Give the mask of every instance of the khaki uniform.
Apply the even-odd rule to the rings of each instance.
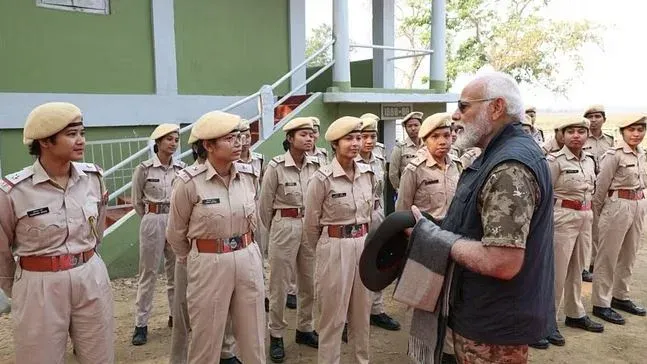
[[[318,165],[323,166],[329,164],[328,153],[327,149],[319,147],[315,147],[315,151],[313,152],[308,152],[308,155],[313,156],[315,156],[318,160]]]
[[[263,167],[264,161],[264,157],[262,154],[250,151],[249,158],[248,160],[240,160],[237,162],[248,164],[252,166],[255,177],[256,176],[259,189],[262,182],[264,170]],[[264,256],[266,255],[268,247],[269,242],[268,229],[260,223],[255,234],[255,238],[260,244],[261,250]]]
[[[260,202],[260,216],[264,225],[268,226],[270,235],[269,260],[271,271],[269,282],[270,315],[268,324],[271,337],[283,337],[288,324],[284,317],[286,294],[291,277],[296,277],[298,286],[297,331],[313,332],[314,266],[315,255],[314,246],[306,244],[303,223],[304,198],[309,179],[319,167],[316,156],[306,156],[301,167],[297,167],[289,151],[284,154],[276,157],[270,161],[262,184]],[[294,216],[288,216],[288,211],[292,213],[298,211]],[[287,216],[282,216],[284,211]]]
[[[468,167],[479,157],[481,153],[481,149],[477,147],[468,148],[462,153],[456,148],[453,145],[450,150],[449,154],[459,160],[463,168],[463,169]],[[426,152],[426,148],[425,149]]]
[[[36,256],[62,256],[94,251],[103,235],[107,195],[99,167],[84,163],[72,163],[71,172],[67,186],[63,189],[50,178],[38,160],[33,165],[0,181],[0,286],[13,300],[12,314],[14,327],[15,358],[17,363],[63,363],[69,334],[76,352],[77,360],[82,363],[114,363],[114,332],[113,303],[110,282],[105,264],[96,252],[88,261],[68,270],[50,271],[32,271],[16,266],[13,256],[23,257]]]
[[[242,249],[225,253],[207,253],[198,251],[196,239],[227,239],[228,245],[232,238],[253,232],[257,226],[256,219],[256,192],[258,187],[253,170],[248,164],[234,163],[228,177],[221,177],[207,160],[205,164],[189,167],[179,172],[179,178],[174,187],[166,236],[178,258],[187,257],[187,301],[192,333],[189,345],[188,363],[213,363],[219,361],[228,315],[232,318],[234,336],[240,348],[242,361],[247,363],[265,363],[264,342],[264,292],[262,258],[258,245],[254,242]]]
[[[453,156],[446,156],[446,167],[444,171],[431,155],[427,152],[424,156],[420,156],[411,161],[405,169],[402,178],[395,207],[396,211],[406,211],[410,210],[412,205],[417,206],[420,210],[431,214],[434,218],[443,219],[448,209],[455,192],[459,177],[463,168],[461,162]]]
[[[596,174],[599,169],[599,162],[602,155],[608,150],[614,146],[614,140],[613,136],[605,133],[603,133],[599,139],[590,134],[584,146],[584,150],[594,155],[596,163]],[[599,217],[594,211],[592,247],[589,261],[589,255],[585,264],[585,268],[589,268],[589,264],[593,264],[596,258],[599,238],[598,237],[599,233],[598,232]]]
[[[374,183],[375,178],[369,166],[355,163],[354,179],[350,180],[337,160],[333,159],[332,163],[319,169],[309,182],[306,198],[305,226],[308,244],[316,247],[315,287],[320,309],[318,363],[334,364],[340,362],[341,338],[345,322],[348,316],[348,333],[349,341],[353,347],[355,363],[369,363],[369,322],[371,303],[370,291],[362,284],[359,272],[359,260],[364,247],[365,235],[356,234],[357,238],[333,238],[329,236],[329,225],[354,225],[370,223],[375,196]]]
[[[355,160],[359,164],[364,164],[370,166],[375,176],[376,187],[375,190],[375,198],[371,218],[371,223],[373,226],[377,226],[383,222],[385,218],[384,207],[384,197],[385,175],[385,162],[384,157],[380,154],[372,153],[369,160],[364,160],[359,153]],[[378,292],[372,292],[372,300],[371,315],[378,315],[385,312],[383,296],[383,291]]]
[[[583,152],[579,160],[567,147],[563,147],[560,151],[547,155],[548,165],[551,172],[555,202],[554,209],[554,239],[555,275],[555,312],[558,313],[563,299],[565,317],[576,318],[583,318],[586,314],[581,298],[582,272],[586,258],[589,254],[593,214],[591,207],[592,196],[595,186],[595,164],[593,155]]]
[[[629,287],[633,267],[643,234],[643,229],[647,202],[642,195],[645,186],[647,163],[644,150],[639,147],[636,153],[623,141],[619,141],[617,145],[602,155],[600,162],[600,170],[596,182],[596,189],[593,202],[595,211],[599,213],[599,240],[598,251],[594,265],[594,272],[592,302],[594,306],[609,308],[612,296],[621,300],[629,299]],[[634,199],[625,199],[627,190],[633,191]]]
[[[416,146],[414,143],[409,137],[406,137],[405,141],[396,143],[391,154],[389,172],[389,179],[394,189],[398,190],[402,173],[409,162],[416,157],[417,151],[424,145]]]
[[[186,294],[187,294],[187,264],[176,260],[174,278],[175,286],[172,313],[174,318],[172,331],[171,344],[170,364],[183,364],[187,363],[189,336],[191,330],[190,325]],[[236,346],[231,319],[232,318],[228,317],[222,344],[221,359],[228,359],[236,356]],[[197,160],[191,167],[201,164]]]
[[[543,131],[533,126],[533,131],[531,136],[537,143],[537,144],[541,146],[544,142],[544,138]]]
[[[552,153],[559,152],[561,149],[558,144],[555,138],[556,137],[553,137],[541,145],[541,148],[544,154],[545,155],[549,155],[547,154]]]
[[[139,238],[139,276],[136,303],[136,313],[135,326],[140,327],[147,326],[151,312],[158,270],[163,253],[165,271],[167,279],[167,296],[169,311],[172,317],[174,293],[174,283],[175,257],[170,246],[166,242],[165,233],[168,216],[168,210],[172,189],[172,185],[176,175],[186,164],[181,161],[172,161],[170,166],[163,166],[156,154],[152,159],[146,160],[136,167],[133,176],[131,193],[133,206],[138,215],[142,217],[140,225]]]

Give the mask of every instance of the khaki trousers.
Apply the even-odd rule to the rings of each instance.
[[[372,302],[371,310],[370,315],[378,315],[385,312],[383,295],[383,291],[378,292],[371,292]],[[381,207],[377,209],[374,209],[372,213],[372,228],[375,228],[381,224],[385,217],[383,209]]]
[[[175,257],[170,245],[166,243],[165,234],[166,226],[168,218],[168,214],[147,214],[142,217],[140,226],[139,243],[139,274],[137,295],[136,302],[136,320],[135,325],[138,327],[143,327],[148,325],[148,320],[151,314],[156,281],[161,259],[163,253],[165,261],[164,265],[167,278],[167,297],[170,315],[172,315],[174,292],[174,285]]]
[[[598,231],[599,221],[599,216],[593,211],[592,235],[591,244],[591,252],[590,257],[588,256],[586,257],[587,259],[584,264],[584,269],[589,269],[590,265],[594,265],[597,254],[599,243],[599,235]]]
[[[348,316],[348,332],[349,342],[353,349],[355,363],[369,363],[369,342],[371,298],[370,292],[361,281],[358,265],[364,246],[365,237],[344,239],[330,238],[325,228],[316,248],[316,261],[315,284],[320,311],[319,332],[318,364],[335,364],[340,362],[341,338],[345,322]]]
[[[199,253],[194,245],[190,252],[187,261],[188,284],[187,289],[187,301],[191,327],[191,338],[188,351],[188,363],[219,363],[227,323],[227,317],[231,317],[234,336],[239,347],[241,361],[247,364],[264,364],[266,359],[264,347],[265,335],[264,287],[262,265],[262,256],[258,245],[254,243],[244,249],[229,253],[217,254]]]
[[[583,318],[586,314],[581,296],[582,278],[581,274],[586,259],[589,255],[593,215],[592,211],[581,211],[555,206],[554,211],[554,254],[555,274],[554,278],[555,296],[555,312],[557,316],[563,298],[564,304],[564,312],[567,317],[574,318]]]
[[[187,364],[187,359],[190,329],[188,310],[186,298],[187,284],[187,269],[186,265],[176,261],[175,268],[175,295],[173,300],[174,306],[172,312],[174,318],[173,323],[171,345],[170,364]],[[233,330],[230,317],[228,318],[222,345],[221,359],[227,359],[236,356],[236,351],[235,340],[233,336]]]
[[[303,226],[303,218],[284,218],[277,214],[273,218],[270,230],[269,261],[271,269],[269,284],[270,315],[268,327],[272,337],[283,337],[288,324],[284,317],[286,298],[291,277],[296,277],[298,297],[297,304],[297,330],[304,332],[313,332],[314,273],[315,256],[314,247],[307,246]]]
[[[631,200],[619,199],[615,196],[605,198],[605,203],[600,213],[599,224],[599,245],[594,267],[594,272],[592,298],[592,305],[600,307],[610,307],[611,298],[614,297],[621,300],[630,299],[629,287],[637,252],[640,246],[643,230],[647,200]]]
[[[96,253],[87,263],[69,270],[54,272],[35,272],[17,269],[12,292],[12,315],[14,326],[15,360],[21,364],[63,363],[69,335],[76,352],[76,358],[81,364],[114,363],[114,332],[113,301],[110,282],[105,264]]]

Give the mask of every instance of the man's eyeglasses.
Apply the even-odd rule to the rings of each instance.
[[[486,99],[466,100],[460,100],[457,102],[458,108],[461,113],[463,113],[471,106],[476,103],[490,101],[495,99],[497,98],[484,98]]]

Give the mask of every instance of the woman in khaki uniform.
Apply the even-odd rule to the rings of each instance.
[[[315,348],[318,346],[318,339],[313,327],[314,275],[314,247],[306,243],[303,227],[304,197],[306,192],[308,181],[319,167],[318,160],[315,156],[308,156],[307,151],[311,150],[314,140],[312,119],[307,117],[291,119],[282,129],[287,133],[283,146],[287,153],[273,158],[269,164],[262,184],[260,202],[260,218],[269,229],[270,240],[269,253],[269,260],[271,271],[269,282],[270,302],[270,315],[268,324],[270,333],[270,358],[275,362],[283,362],[285,356],[283,338],[288,324],[284,316],[288,286],[290,277],[296,276],[299,296],[297,310],[296,342]]]
[[[108,194],[104,186],[101,169],[93,164],[75,162],[83,159],[85,140],[82,111],[70,103],[54,102],[38,106],[28,116],[23,133],[23,142],[37,159],[33,165],[0,180],[0,289],[13,298],[12,315],[14,326],[15,363],[64,363],[69,334],[78,362],[90,364],[114,363],[114,325],[111,286],[106,267],[96,250],[102,238]],[[18,256],[17,266],[13,256]]]
[[[325,148],[317,147],[316,143],[319,138],[320,134],[320,122],[319,118],[315,117],[309,117],[312,119],[314,127],[314,140],[312,150],[308,151],[308,155],[316,156],[319,161],[319,165],[321,166],[325,165],[329,163],[327,150]]]
[[[640,144],[644,140],[647,117],[642,116],[625,121],[619,125],[623,139],[601,156],[600,169],[596,182],[596,189],[593,201],[593,207],[599,214],[599,244],[594,266],[592,300],[594,315],[614,324],[625,324],[625,319],[612,308],[645,317],[646,310],[631,301],[629,295],[629,287],[633,267],[643,234],[646,206],[645,196],[647,164],[645,153]]]
[[[174,283],[175,257],[170,247],[166,242],[165,233],[172,187],[177,172],[186,166],[184,162],[172,159],[179,143],[179,126],[175,124],[161,124],[152,133],[149,139],[155,142],[154,149],[155,155],[150,159],[143,162],[136,167],[133,174],[131,193],[133,206],[137,214],[142,217],[140,225],[139,238],[139,277],[137,295],[135,304],[136,312],[135,328],[132,340],[132,345],[144,345],[147,341],[147,332],[148,320],[152,311],[152,305],[159,264],[163,254],[167,283],[167,298],[169,306],[169,315],[168,326],[173,327],[172,312],[174,293]]]
[[[412,205],[416,206],[422,211],[428,213],[437,219],[443,219],[455,193],[456,187],[462,168],[460,160],[449,155],[451,144],[451,113],[437,113],[425,119],[420,129],[419,134],[426,147],[425,153],[417,157],[408,164],[403,173],[396,203],[396,211],[409,211]]]
[[[233,330],[243,363],[265,363],[264,342],[265,335],[264,289],[261,252],[253,237],[253,232],[256,227],[256,180],[252,169],[249,165],[235,162],[240,158],[241,142],[239,128],[241,121],[240,116],[214,111],[203,115],[193,128],[193,132],[206,151],[206,163],[186,168],[179,172],[172,194],[169,221],[166,233],[167,239],[179,259],[186,259],[188,279],[187,300],[191,329],[188,358],[189,363],[211,363],[219,361],[227,318],[230,314],[233,324]]]
[[[353,347],[355,363],[369,363],[369,319],[371,304],[371,294],[361,281],[358,267],[372,213],[375,196],[375,177],[370,167],[365,164],[359,164],[354,160],[358,154],[362,145],[361,128],[362,123],[359,118],[346,116],[338,119],[330,125],[325,136],[326,140],[332,144],[335,154],[331,164],[320,168],[311,179],[308,185],[305,206],[305,226],[308,244],[316,248],[315,288],[320,309],[318,363],[333,364],[340,362],[341,336],[347,316],[349,321],[348,336]]]
[[[551,153],[547,156],[548,164],[551,174],[555,201],[554,210],[555,304],[555,311],[557,315],[563,300],[566,326],[578,328],[593,332],[603,332],[603,326],[591,320],[587,315],[582,302],[581,291],[582,279],[581,272],[590,248],[593,215],[591,201],[595,186],[595,163],[594,156],[582,150],[589,133],[589,120],[576,117],[561,122],[557,128],[564,138],[564,146],[560,151]],[[565,341],[558,329],[554,328],[547,340],[555,345],[564,345]]]

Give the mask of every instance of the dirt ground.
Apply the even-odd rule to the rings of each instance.
[[[605,324],[605,331],[602,335],[564,327],[562,319],[560,329],[567,341],[566,347],[552,347],[547,350],[531,350],[530,359],[531,363],[566,363],[570,364],[587,363],[647,363],[647,347],[644,342],[647,331],[647,318],[632,316],[626,313],[627,324],[623,326]],[[117,325],[116,330],[116,358],[118,363],[167,363],[170,346],[170,329],[166,327],[167,315],[165,294],[163,290],[164,284],[158,284],[154,305],[155,309],[149,324],[149,333],[148,344],[136,348],[130,344],[134,321],[133,309],[137,282],[133,279],[120,279],[113,281],[113,287]],[[372,327],[371,332],[371,363],[382,364],[409,363],[406,354],[409,322],[411,315],[404,306],[386,297],[387,311],[403,324],[403,330],[395,333]],[[296,310],[287,310],[290,330],[285,340],[287,358],[285,363],[316,363],[316,350],[298,345],[294,343],[294,327]],[[647,304],[647,249],[642,249],[635,266],[633,297],[642,304]],[[14,363],[13,354],[13,342],[10,316],[0,316],[0,363]],[[585,306],[590,310],[591,283],[584,283]],[[352,362],[348,345],[342,344],[342,363]],[[75,363],[70,348],[66,362]],[[392,293],[392,287],[386,291]]]

